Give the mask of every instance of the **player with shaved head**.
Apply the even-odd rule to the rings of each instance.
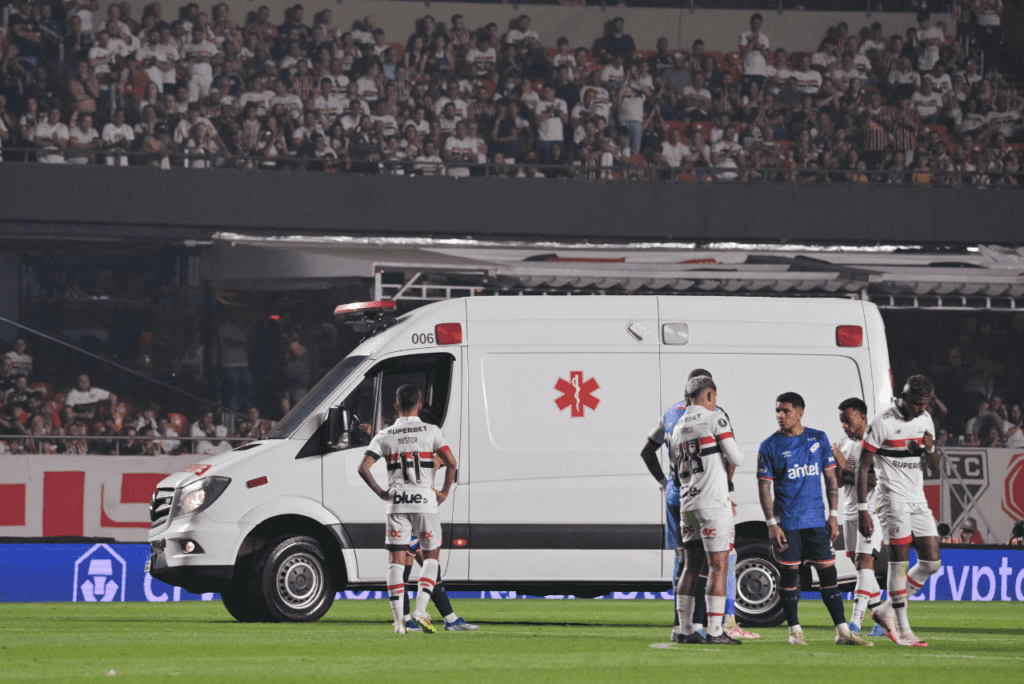
[[[722,412],[717,412],[717,387],[710,376],[702,375],[691,378],[687,383],[685,394],[690,403],[684,415],[673,428],[670,444],[672,460],[679,483],[682,542],[685,556],[685,568],[676,588],[676,602],[680,632],[672,636],[675,643],[701,643],[725,645],[738,645],[742,643],[722,631],[726,597],[726,584],[732,515],[729,493],[729,465],[734,468],[742,463],[743,457],[736,444],[728,417]],[[696,585],[700,571],[706,562],[709,568],[705,599],[708,619],[707,637],[703,638],[693,630],[693,614]]]
[[[867,428],[857,471],[859,529],[865,537],[872,537],[875,525],[870,515],[869,478],[873,464],[881,508],[880,523],[887,527],[892,553],[888,568],[887,586],[889,598],[884,607],[894,610],[897,634],[893,634],[885,622],[890,638],[900,645],[911,647],[927,647],[927,643],[915,637],[908,620],[906,601],[917,593],[928,579],[941,568],[937,526],[924,494],[921,458],[927,458],[931,468],[938,469],[941,458],[934,445],[934,424],[927,410],[934,395],[933,384],[923,374],[909,377],[894,405],[874,418]],[[919,561],[908,571],[910,544],[915,546]]]
[[[679,483],[674,464],[670,463],[670,472],[668,478],[664,475],[657,456],[658,447],[670,440],[674,427],[683,416],[691,402],[687,396],[681,401],[676,403],[667,409],[648,437],[647,443],[641,452],[641,456],[652,475],[664,489],[666,509],[665,538],[665,548],[675,552],[673,587],[678,584],[683,563],[683,550],[680,535]],[[760,635],[743,629],[736,622],[734,614],[736,585],[735,576],[736,553],[733,544],[734,532],[731,532],[726,596],[724,627],[732,638],[760,639]],[[708,570],[706,565],[699,573],[694,592],[693,630],[705,637],[706,608],[704,599]],[[701,368],[695,368],[688,375],[687,381],[700,376],[712,377],[711,371]],[[678,613],[674,611],[673,639],[680,633],[678,618]],[[732,475],[735,468],[728,466],[729,492],[733,490]],[[722,407],[716,406],[716,411],[726,413]],[[731,505],[735,515],[735,504]]]

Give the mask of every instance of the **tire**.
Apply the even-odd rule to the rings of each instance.
[[[287,535],[278,538],[268,544],[253,569],[253,580],[261,595],[271,621],[280,622],[314,622],[324,616],[333,604],[335,594],[326,556],[317,540],[312,537]]]
[[[736,619],[745,626],[770,627],[781,625],[785,618],[781,600],[781,573],[772,559],[769,542],[763,540],[749,540],[737,546],[736,579]]]
[[[270,620],[270,616],[262,594],[255,585],[253,578],[251,564],[247,559],[242,559],[236,566],[231,585],[221,593],[221,598],[226,609],[237,621],[245,623],[266,622]]]

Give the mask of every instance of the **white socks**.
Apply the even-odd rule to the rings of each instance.
[[[717,596],[706,594],[705,596],[707,608],[708,622],[708,634],[713,637],[722,635],[722,626],[725,604],[726,600],[725,596]]]
[[[919,560],[908,572],[906,577],[907,581],[906,586],[908,598],[916,595],[931,576],[940,570],[941,566],[941,561],[931,561]]]
[[[416,611],[420,613],[425,613],[429,604],[431,594],[436,583],[436,579],[439,575],[439,561],[435,559],[426,559],[423,562],[418,581],[418,591],[416,601]]]
[[[905,634],[911,631],[907,615],[907,562],[889,562],[888,567],[887,587],[889,594],[889,601],[894,611],[899,632]]]
[[[679,633],[686,635],[692,634],[695,630],[693,629],[692,622],[695,601],[695,597],[682,594],[676,594],[676,608],[679,620]]]
[[[880,594],[880,589],[873,570],[869,569],[858,570],[858,579],[855,593],[851,623],[862,626],[864,616],[869,606],[873,606],[879,602]]]
[[[395,623],[405,624],[403,619],[405,586],[403,577],[405,565],[393,564],[389,564],[386,576],[387,588]]]

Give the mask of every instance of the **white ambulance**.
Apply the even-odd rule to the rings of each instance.
[[[746,460],[736,474],[737,614],[749,624],[780,624],[779,573],[770,558],[754,473],[757,448],[775,429],[775,397],[786,390],[800,393],[807,403],[804,424],[825,431],[834,443],[842,437],[837,406],[849,396],[862,397],[873,416],[893,400],[884,324],[874,304],[846,299],[777,299],[744,297],[596,296],[592,297],[497,297],[450,300],[427,305],[395,319],[393,301],[341,306],[338,313],[354,317],[369,336],[306,395],[264,440],[209,458],[161,481],[152,501],[149,570],[154,577],[193,592],[220,592],[230,613],[242,621],[311,621],[324,616],[340,589],[382,589],[386,571],[384,505],[356,474],[370,436],[393,421],[396,388],[410,382],[424,387],[428,419],[439,424],[458,462],[456,485],[439,511],[445,525],[441,569],[449,589],[515,590],[523,594],[597,596],[613,591],[666,591],[672,580],[674,550],[665,550],[663,493],[639,457],[649,432],[667,407],[681,399],[688,373],[699,366],[712,372]],[[836,543],[841,581],[856,580],[841,537]],[[380,461],[373,472],[382,484],[386,474]]]

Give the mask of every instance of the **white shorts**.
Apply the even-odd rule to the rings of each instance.
[[[730,550],[730,543],[733,527],[732,515],[730,508],[718,508],[714,509],[700,509],[693,511],[685,511],[681,513],[681,532],[683,547],[687,547],[699,540],[703,542],[704,549],[707,553],[726,552]]]
[[[910,503],[883,500],[880,520],[892,546],[910,544],[913,538],[938,537],[937,526],[933,515],[927,503]]]
[[[408,550],[413,535],[419,540],[420,547],[425,551],[431,551],[440,548],[442,541],[442,527],[437,513],[425,512],[423,513],[394,513],[386,515],[386,533],[385,548],[389,551],[397,551]]]
[[[844,539],[847,557],[854,559],[856,555],[872,555],[877,556],[880,552],[882,543],[883,527],[875,515],[872,519],[874,526],[873,533],[870,538],[866,538],[859,532],[859,519],[846,520],[844,524]]]

